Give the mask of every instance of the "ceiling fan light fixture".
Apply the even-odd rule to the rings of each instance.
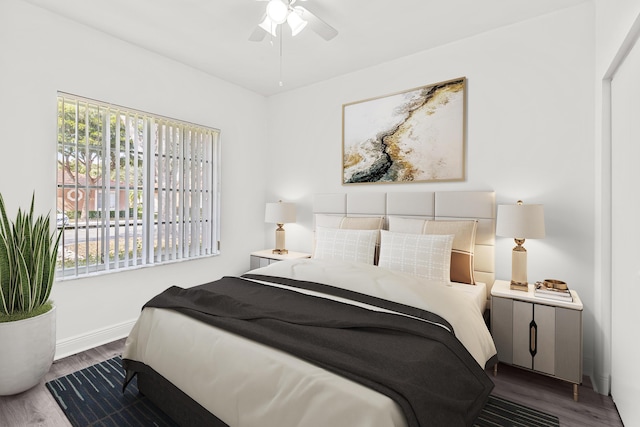
[[[284,23],[287,19],[289,12],[288,6],[279,0],[271,0],[268,4],[266,9],[267,17],[276,24],[280,24]]]
[[[307,21],[301,18],[301,17],[295,10],[288,14],[287,22],[292,31],[292,35],[294,36],[301,32],[307,25]]]
[[[274,23],[269,17],[270,16],[265,16],[265,18],[259,25],[260,29],[261,28],[274,37],[277,37],[277,24]]]

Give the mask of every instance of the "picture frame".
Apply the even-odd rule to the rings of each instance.
[[[343,104],[342,151],[342,184],[436,182],[465,180],[466,162],[466,76],[366,100]]]

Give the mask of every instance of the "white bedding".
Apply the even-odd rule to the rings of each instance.
[[[406,273],[393,271],[376,266],[352,262],[330,261],[314,259],[303,259],[276,263],[251,271],[251,273],[323,283],[385,299],[429,311],[441,316],[451,324],[457,337],[476,360],[480,366],[484,367],[486,363],[496,352],[495,346],[483,319],[479,293],[467,289],[475,286],[459,284],[448,286]]]
[[[452,282],[451,284],[453,287],[466,294],[471,298],[478,307],[481,313],[484,313],[487,304],[486,283],[478,282],[474,285],[468,285],[470,284]]]
[[[203,323],[171,310],[148,308],[143,310],[126,343],[123,357],[147,364],[227,424],[236,427],[283,427],[292,426],[322,427],[330,425],[336,427],[366,426],[371,427],[398,427],[406,425],[403,414],[395,402],[384,395],[283,352]],[[251,272],[252,273],[325,283],[428,310],[440,315],[450,322],[458,338],[482,367],[497,352],[482,318],[481,310],[471,297],[454,287],[431,283],[408,275],[357,263],[315,260],[281,261]]]

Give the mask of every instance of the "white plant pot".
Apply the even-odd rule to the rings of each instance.
[[[56,330],[56,310],[55,306],[49,311],[41,315],[20,321],[0,323],[0,396],[10,395],[20,393],[33,387],[41,381],[49,370],[52,364],[55,352]]]

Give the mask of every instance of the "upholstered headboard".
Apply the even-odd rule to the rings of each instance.
[[[357,216],[383,216],[387,225],[389,216],[438,220],[467,219],[476,219],[478,223],[475,246],[474,263],[474,273],[476,281],[484,282],[487,286],[488,296],[495,279],[495,220],[496,216],[495,193],[491,191],[453,191],[449,192],[427,192],[343,193],[315,194],[313,204],[313,214]]]

